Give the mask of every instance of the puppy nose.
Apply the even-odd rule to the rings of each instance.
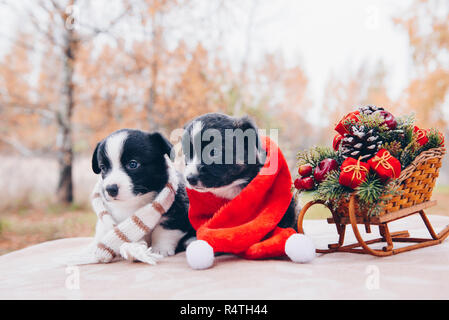
[[[188,175],[186,178],[189,183],[189,184],[193,186],[197,184],[199,179],[198,180],[198,175]]]
[[[116,197],[118,194],[119,186],[118,188],[117,184],[114,184],[106,186],[106,190],[108,194],[112,197]]]

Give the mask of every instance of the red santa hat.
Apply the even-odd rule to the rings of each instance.
[[[265,164],[256,177],[232,200],[220,198],[209,192],[200,192],[186,188],[190,203],[189,210],[189,218],[192,225],[197,231],[197,240],[191,243],[186,250],[187,260],[190,266],[195,269],[204,269],[212,266],[215,252],[232,253],[247,259],[263,259],[287,255],[292,260],[296,262],[307,262],[315,258],[315,249],[310,239],[304,235],[298,233],[292,228],[279,228],[278,224],[284,215],[292,199],[291,184],[291,176],[285,159],[277,145],[267,137],[262,138],[263,147],[267,153]]]

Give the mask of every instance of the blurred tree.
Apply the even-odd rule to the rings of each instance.
[[[241,72],[231,74],[232,80],[227,81],[232,85],[227,87],[224,95],[226,112],[238,116],[245,114],[252,116],[260,128],[266,129],[268,135],[270,129],[279,129],[279,142],[286,157],[293,167],[296,152],[314,143],[314,138],[311,132],[315,130],[309,121],[309,111],[312,104],[308,96],[308,79],[303,69],[298,66],[287,67],[281,54],[266,54],[256,66],[245,71],[245,77],[241,79]],[[240,85],[240,81],[245,81],[245,84]]]
[[[35,94],[39,97],[39,103],[46,106],[48,111],[45,115],[50,114],[56,127],[56,138],[55,145],[59,168],[59,180],[57,190],[57,199],[63,203],[69,203],[73,201],[73,186],[72,177],[73,155],[73,131],[72,117],[75,104],[74,92],[75,88],[75,69],[77,62],[77,52],[80,45],[91,40],[102,30],[96,29],[88,35],[82,35],[76,31],[77,13],[80,8],[77,0],[54,0],[48,1],[38,0],[18,8],[15,3],[4,3],[13,11],[20,15],[25,17],[27,22],[31,23],[33,31],[33,38],[29,38],[25,41],[21,40],[16,47],[16,52],[25,48],[35,51],[37,46],[45,50],[41,57],[43,61],[39,79],[38,89]],[[15,102],[14,106],[26,105],[30,106],[28,97],[30,93],[28,89],[16,95],[20,103]],[[36,69],[27,71],[18,69],[18,76],[24,78]],[[34,114],[43,115],[42,111],[35,111]],[[52,76],[44,74],[48,71]],[[20,118],[15,116],[16,121]],[[58,72],[54,70],[59,67]],[[45,110],[43,107],[38,110]],[[33,45],[29,45],[30,41]]]
[[[0,95],[1,99],[0,108],[0,141],[9,145],[25,155],[31,154],[30,147],[22,143],[23,137],[29,134],[28,130],[37,129],[31,125],[27,127],[21,126],[24,116],[32,122],[36,122],[36,114],[48,115],[53,116],[53,113],[37,106],[32,106],[31,98],[28,94],[31,87],[24,77],[17,77],[17,74],[28,74],[31,69],[27,48],[19,44],[27,43],[28,39],[26,34],[20,33],[14,43],[14,50],[12,50],[4,56],[2,66],[0,69]],[[11,134],[15,131],[15,135]]]
[[[407,33],[412,51],[413,71],[413,76],[401,102],[403,108],[411,109],[416,112],[416,116],[423,127],[430,127],[449,128],[449,113],[443,109],[449,107],[449,2],[445,0],[415,0],[409,8],[393,21],[404,29]]]
[[[223,103],[220,90],[220,77],[224,71],[219,61],[211,61],[209,54],[201,44],[198,44],[190,54],[190,58],[179,54],[185,50],[182,45],[178,52],[178,56],[174,58],[179,65],[183,65],[175,83],[171,86],[169,85],[165,86],[164,92],[162,100],[163,104],[159,108],[158,113],[162,115],[162,124],[168,130],[180,128],[193,118],[207,112],[215,112],[223,110]]]
[[[59,103],[56,113],[57,124],[58,130],[57,134],[56,147],[58,151],[59,175],[59,180],[57,190],[57,196],[59,201],[65,203],[69,203],[73,201],[73,184],[72,177],[73,155],[72,124],[72,117],[74,106],[74,79],[76,56],[80,40],[74,29],[74,25],[70,25],[70,19],[75,19],[69,15],[74,10],[75,0],[70,0],[65,6],[58,4],[54,1],[52,2],[53,6],[50,16],[59,16],[60,27],[62,31],[62,43],[53,42],[52,44],[61,46],[63,53],[63,80],[61,93],[65,101]]]
[[[172,10],[179,7],[182,1],[174,0],[146,0],[144,3],[144,8],[139,11],[139,16],[144,32],[145,40],[135,47],[135,57],[141,61],[135,61],[142,66],[142,72],[147,72],[149,77],[147,93],[144,99],[144,107],[146,111],[147,129],[152,132],[159,129],[158,113],[156,109],[159,105],[159,96],[161,71],[169,55],[167,53],[165,34],[166,28],[166,15]]]
[[[84,0],[38,0],[19,7],[11,2],[6,3],[29,25],[21,35],[11,37],[15,43],[0,64],[0,108],[4,142],[27,154],[39,150],[49,155],[56,155],[60,165],[58,201],[69,202],[73,200],[72,165],[74,154],[92,149],[97,142],[113,131],[125,127],[147,130],[159,130],[168,135],[172,129],[180,128],[191,119],[206,112],[220,111],[233,115],[250,114],[261,128],[281,128],[279,139],[288,157],[293,158],[297,149],[311,142],[302,133],[312,128],[307,123],[309,102],[307,95],[308,81],[301,67],[288,67],[280,54],[265,55],[260,61],[250,60],[252,20],[259,1],[255,1],[249,9],[238,9],[249,15],[242,63],[235,65],[223,53],[221,38],[214,39],[197,37],[199,28],[207,19],[214,20],[214,15],[207,11],[208,16],[195,16],[205,5],[198,0],[155,0],[117,1],[118,7],[107,14],[99,14],[95,2]],[[224,2],[217,0],[215,8],[223,16],[221,9]],[[226,2],[227,9],[238,4]]]

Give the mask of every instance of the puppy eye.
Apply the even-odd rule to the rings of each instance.
[[[106,167],[104,164],[100,164],[100,166],[99,167],[102,172],[106,171],[107,168]]]
[[[133,160],[132,160],[126,165],[127,169],[133,170],[139,168],[140,166],[140,165],[137,161]]]

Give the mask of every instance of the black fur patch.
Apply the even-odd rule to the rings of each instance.
[[[209,188],[219,187],[228,185],[238,179],[251,180],[256,176],[263,165],[257,152],[260,142],[258,138],[257,128],[248,117],[236,118],[218,113],[208,113],[197,118],[185,126],[186,131],[183,136],[183,150],[186,157],[186,163],[190,162],[195,156],[202,161],[197,165],[198,175],[198,179],[204,187]],[[255,140],[247,137],[243,138],[243,153],[237,152],[237,146],[242,147],[242,145],[234,135],[228,140],[225,138],[232,132],[236,133],[236,130],[241,130],[241,132],[254,133]],[[195,122],[201,122],[202,126],[201,133],[201,138],[197,135],[192,137],[193,126]],[[216,137],[211,137],[208,141],[204,141],[208,130],[215,130],[219,135],[220,141],[215,141]],[[205,149],[211,143],[221,144],[221,149],[211,151],[209,154],[205,153]],[[200,139],[200,148],[196,148],[197,144],[196,139]]]

